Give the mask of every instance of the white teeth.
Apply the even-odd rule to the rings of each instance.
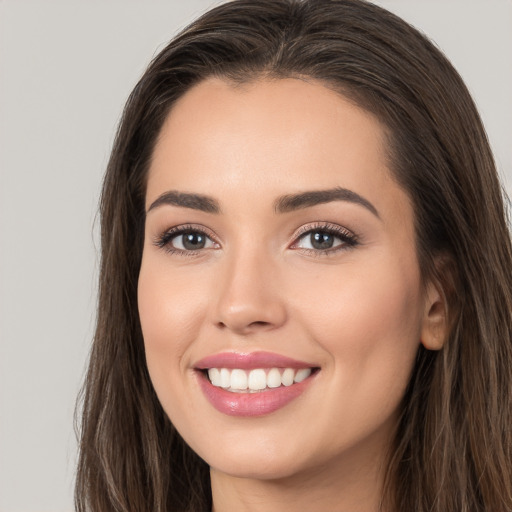
[[[267,381],[265,371],[262,369],[255,369],[250,371],[248,381],[248,388],[252,390],[261,390],[267,388]]]
[[[235,390],[243,390],[247,389],[247,383],[248,379],[245,371],[240,369],[233,369],[231,372],[231,382],[230,387]]]
[[[231,383],[231,374],[229,370],[223,367],[220,371],[220,386],[224,388],[229,388]]]
[[[294,378],[295,373],[293,369],[289,368],[288,368],[286,369],[285,369],[282,375],[281,379],[284,386],[289,386],[293,384]]]
[[[280,387],[282,383],[281,380],[281,375],[280,371],[276,368],[272,368],[267,375],[267,386],[270,388],[275,388]]]
[[[294,382],[297,383],[301,382],[311,375],[311,369],[309,368],[305,368],[307,369],[302,369],[298,370],[294,378]]]
[[[215,368],[212,368],[208,370],[208,375],[211,382],[214,386],[220,387],[221,385],[221,380],[220,373],[219,369]]]
[[[311,368],[296,369],[290,368],[281,369],[277,368],[273,368],[266,370],[261,368],[251,370],[219,368],[210,368],[208,371],[208,376],[213,386],[220,387],[235,392],[244,392],[242,391],[257,392],[269,388],[277,388],[281,386],[290,386],[296,383],[300,383],[310,376],[312,372]]]

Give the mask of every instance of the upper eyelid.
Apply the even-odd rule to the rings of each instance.
[[[179,234],[191,231],[192,232],[199,232],[208,236],[213,239],[217,240],[218,238],[214,232],[210,229],[205,226],[196,224],[190,224],[182,224],[165,229],[161,233],[162,235],[167,234],[175,234],[179,235]]]
[[[293,233],[292,238],[295,240],[304,235],[311,232],[318,231],[322,231],[322,230],[331,232],[335,234],[346,234],[346,235],[354,238],[358,238],[356,234],[351,230],[341,225],[335,223],[329,222],[316,222],[304,225],[299,228]]]

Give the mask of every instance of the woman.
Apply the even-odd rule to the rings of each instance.
[[[154,59],[127,102],[105,179],[102,201],[102,255],[98,323],[85,387],[80,458],[76,494],[78,510],[222,511],[226,510],[417,511],[512,511],[511,249],[500,187],[484,129],[463,81],[439,51],[418,32],[387,11],[362,1],[237,0],[213,9],[187,28]]]

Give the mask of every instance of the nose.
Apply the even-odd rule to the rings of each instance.
[[[217,327],[229,330],[238,334],[247,335],[253,333],[275,329],[281,326],[286,322],[287,316],[285,302],[280,285],[280,275],[278,264],[265,255],[247,251],[225,261],[224,266],[219,275],[218,295],[216,300],[214,318]]]

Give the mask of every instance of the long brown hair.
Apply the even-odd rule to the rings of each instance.
[[[101,267],[97,324],[83,395],[79,462],[76,489],[76,510],[84,511],[203,511],[211,509],[208,467],[181,439],[159,404],[148,376],[137,308],[137,282],[143,243],[145,180],[155,141],[174,102],[195,84],[211,75],[242,83],[256,78],[311,77],[334,89],[376,115],[387,129],[390,165],[396,180],[408,193],[414,205],[417,251],[423,277],[440,282],[446,297],[450,330],[440,353],[420,349],[403,402],[393,450],[390,454],[383,502],[387,510],[427,512],[510,512],[512,508],[512,253],[502,195],[489,145],[476,108],[460,77],[440,51],[419,32],[386,10],[361,0],[235,0],[210,10],[176,37],[152,62],[129,98],[123,114],[105,178],[101,202]]]

